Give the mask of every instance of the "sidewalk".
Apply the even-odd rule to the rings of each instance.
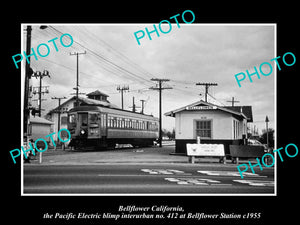
[[[132,148],[128,149],[118,149],[103,151],[76,151],[68,149],[64,150],[60,149],[55,150],[53,149],[49,149],[42,154],[42,165],[82,165],[87,164],[110,163],[188,163],[188,156],[183,156],[171,154],[175,152],[175,146],[164,146],[161,148],[157,147],[145,148],[140,148],[136,149]],[[225,165],[220,163],[218,158],[206,158],[195,159],[195,164],[202,163],[213,163],[217,165]],[[39,156],[37,153],[35,160],[31,160],[31,164],[39,164]],[[227,160],[227,164],[236,166],[236,164],[232,164],[230,160]]]

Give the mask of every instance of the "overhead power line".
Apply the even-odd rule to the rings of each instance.
[[[113,62],[102,55],[87,47],[75,40],[74,41],[74,42],[91,53],[95,56],[103,60],[104,61],[108,64],[114,66],[114,67],[119,69],[123,72],[124,72],[129,76],[132,78],[138,79],[139,81],[143,80],[143,82],[152,83],[152,82],[145,78],[130,71],[129,70],[122,67]],[[62,32],[52,26],[49,26],[57,32],[63,34]],[[125,75],[124,73],[123,75]]]

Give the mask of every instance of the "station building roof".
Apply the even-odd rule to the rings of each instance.
[[[234,107],[228,106],[220,106],[201,100],[196,102],[182,107],[168,112],[163,115],[168,116],[175,117],[175,114],[181,112],[191,110],[200,110],[198,111],[210,109],[216,110],[220,110],[224,112],[229,113],[236,116],[240,116],[246,119],[247,119],[248,122],[253,122],[252,109],[252,107],[250,106],[232,106]]]

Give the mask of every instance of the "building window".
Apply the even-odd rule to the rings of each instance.
[[[196,121],[196,136],[200,136],[202,138],[212,138],[212,131],[211,120],[203,120],[199,121]]]
[[[239,121],[233,120],[233,139],[238,139],[240,135],[240,132]]]

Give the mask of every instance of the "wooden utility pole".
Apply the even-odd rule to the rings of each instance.
[[[159,147],[162,147],[162,90],[167,89],[172,89],[172,87],[162,87],[162,83],[164,82],[171,81],[168,79],[163,79],[153,78],[150,80],[155,81],[159,82],[157,83],[159,84],[155,86],[157,87],[150,87],[150,89],[154,90],[158,90],[159,92]]]
[[[28,57],[27,60],[28,63],[26,63],[25,68],[25,77],[24,96],[23,117],[23,133],[26,138],[25,143],[27,140],[28,125],[29,117],[29,109],[28,105],[29,89],[29,80],[31,77],[33,71],[32,70],[30,67],[30,57]],[[31,34],[32,28],[31,26],[27,26],[26,32],[27,30],[26,39],[26,54],[27,56],[30,55],[31,47]]]
[[[79,67],[78,58],[79,58],[78,56],[82,54],[86,54],[86,51],[85,51],[81,53],[76,52],[72,53],[70,53],[71,56],[76,55],[77,60],[76,81],[76,87],[72,89],[76,90],[76,106],[78,106],[79,102],[78,98],[79,92]]]
[[[129,86],[123,86],[122,89],[119,85],[117,88],[117,89],[121,94],[121,105],[122,111],[124,109],[123,100],[123,93],[124,91],[128,91],[129,90]]]
[[[58,126],[57,133],[60,129],[60,119],[61,111],[60,107],[61,103],[61,99],[66,99],[66,97],[52,97],[52,99],[57,99],[58,101],[58,111],[57,109],[58,117]]]
[[[219,84],[215,83],[196,83],[196,85],[200,85],[205,86],[205,102],[207,102],[208,88],[211,86],[216,86]]]
[[[227,101],[227,102],[231,102],[232,103],[232,107],[233,107],[235,102],[238,103],[240,101],[235,101],[234,98],[233,96],[231,101]]]
[[[48,76],[50,79],[49,71],[45,70],[44,70],[42,74],[40,71],[35,72],[33,75],[34,77],[38,78],[38,77],[40,78],[39,89],[38,94],[39,92],[39,117],[41,117],[42,103],[42,94],[47,92],[43,92],[42,89],[42,78],[46,76]]]

